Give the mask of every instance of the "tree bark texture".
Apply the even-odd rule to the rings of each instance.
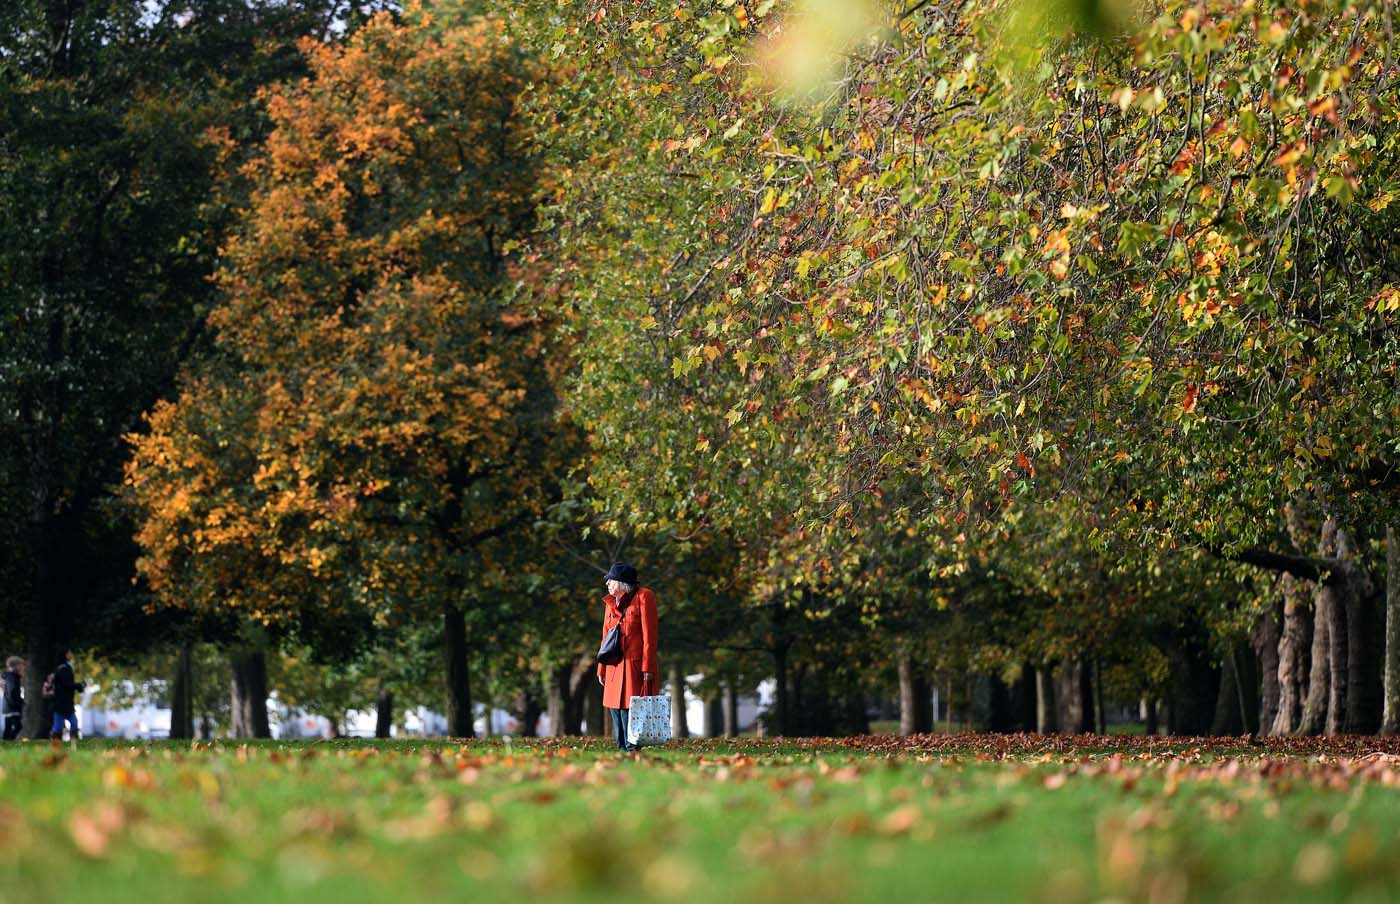
[[[270,729],[266,702],[268,697],[265,653],[260,649],[252,648],[237,651],[230,657],[231,671],[231,735],[236,738],[270,738]]]
[[[1330,631],[1331,619],[1327,607],[1330,595],[1324,595],[1322,586],[1317,586],[1314,591],[1313,610],[1313,628],[1309,654],[1310,664],[1306,695],[1303,700],[1302,711],[1294,734],[1301,735],[1316,735],[1322,733],[1326,724],[1328,703],[1330,696]]]
[[[567,733],[565,728],[567,703],[570,695],[570,680],[572,669],[569,665],[561,665],[549,669],[545,675],[546,693],[546,713],[549,723],[551,736],[562,737]]]
[[[185,740],[194,738],[193,685],[192,652],[189,643],[182,643],[178,649],[174,673],[171,683],[171,723],[169,737],[173,739]]]
[[[1274,720],[1269,725],[1268,733],[1275,736],[1286,736],[1292,734],[1298,726],[1306,687],[1304,667],[1307,657],[1307,645],[1310,628],[1304,594],[1304,584],[1289,574],[1280,576],[1280,586],[1283,596],[1283,621],[1277,644],[1276,667],[1276,682],[1278,697]]]
[[[1388,525],[1386,533],[1386,577],[1383,685],[1383,709],[1381,733],[1388,736],[1400,733],[1400,534],[1393,525]]]
[[[463,614],[455,605],[447,604],[443,610],[443,625],[447,699],[446,703],[447,735],[454,738],[472,738],[474,734],[468,667],[465,621]]]
[[[376,695],[376,720],[375,737],[383,739],[390,738],[394,712],[394,694],[387,686],[381,684]]]
[[[1036,670],[1037,722],[1036,729],[1039,734],[1055,733],[1059,730],[1058,713],[1055,696],[1055,686],[1054,667],[1050,665],[1042,665]]]
[[[1340,585],[1333,583],[1321,585],[1318,595],[1318,608],[1328,622],[1328,688],[1327,709],[1324,732],[1328,736],[1335,736],[1343,731],[1346,718],[1345,708],[1348,698],[1348,646],[1347,611]]]
[[[1243,730],[1238,699],[1237,673],[1232,656],[1227,656],[1224,662],[1214,710],[1214,714],[1209,733],[1214,736],[1231,736],[1240,734]]]
[[[596,678],[596,673],[590,673],[584,681],[584,694],[582,706],[582,713],[586,731],[591,736],[606,736],[608,719],[604,711],[603,702],[603,690]]]
[[[1277,605],[1271,603],[1267,609],[1257,617],[1250,636],[1251,645],[1259,662],[1261,681],[1260,685],[1259,734],[1270,734],[1277,719],[1282,693],[1279,674],[1280,642],[1281,632]]]
[[[733,681],[725,681],[723,692],[723,733],[725,737],[736,737],[739,731],[738,704],[738,693]]]
[[[687,720],[684,676],[679,664],[672,664],[669,668],[669,677],[671,705],[672,737],[677,738],[686,738],[690,736]]]
[[[1378,647],[1374,642],[1384,627],[1373,623],[1374,612],[1369,600],[1373,588],[1365,570],[1361,567],[1352,535],[1348,530],[1339,528],[1337,532],[1337,556],[1342,562],[1343,579],[1341,585],[1344,601],[1347,633],[1346,660],[1347,688],[1341,732],[1348,734],[1369,734],[1377,730],[1380,717],[1379,701],[1376,691],[1381,683]]]
[[[720,693],[716,691],[711,691],[704,700],[702,736],[708,738],[718,737],[722,734],[723,712],[723,702]]]
[[[896,656],[900,701],[900,734],[904,736],[931,732],[933,728],[932,695],[927,674],[908,649],[901,649]]]

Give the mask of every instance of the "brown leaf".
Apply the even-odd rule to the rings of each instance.
[[[75,845],[85,856],[96,859],[105,856],[109,842],[109,836],[94,817],[85,811],[75,811],[69,818],[69,832]]]

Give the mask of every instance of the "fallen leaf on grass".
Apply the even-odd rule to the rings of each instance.
[[[904,834],[913,829],[921,821],[921,813],[917,807],[911,804],[907,804],[896,809],[885,816],[879,823],[879,832],[887,836]]]
[[[1300,851],[1294,866],[1294,877],[1301,883],[1307,885],[1317,885],[1327,880],[1334,872],[1336,859],[1331,847],[1321,842],[1313,842]]]
[[[97,858],[105,854],[112,836],[122,830],[133,816],[139,816],[139,811],[128,809],[113,801],[104,801],[91,810],[76,810],[70,815],[69,832],[75,844],[81,852],[90,857]]]
[[[109,834],[105,832],[92,815],[84,811],[75,811],[71,816],[69,822],[69,833],[75,845],[81,853],[90,858],[97,859],[105,856],[109,843]]]

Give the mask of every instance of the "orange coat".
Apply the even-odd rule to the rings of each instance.
[[[616,709],[629,707],[631,697],[659,693],[658,660],[657,652],[658,618],[655,594],[645,587],[636,590],[624,611],[619,611],[617,600],[610,594],[604,597],[605,608],[601,641],[621,618],[623,659],[615,665],[598,665],[598,674],[604,685],[603,706]],[[642,677],[643,672],[653,675],[653,686],[644,689]]]

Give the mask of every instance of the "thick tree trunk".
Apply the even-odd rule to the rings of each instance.
[[[1094,731],[1101,736],[1107,733],[1101,667],[1099,659],[1095,658],[1093,666],[1093,698],[1095,718],[1094,723]]]
[[[1328,622],[1328,645],[1327,654],[1328,676],[1328,699],[1325,729],[1326,736],[1335,736],[1343,731],[1346,720],[1346,705],[1348,698],[1348,643],[1349,637],[1346,614],[1346,602],[1338,583],[1330,583],[1322,586],[1318,593],[1318,608]]]
[[[1347,633],[1346,662],[1347,690],[1341,729],[1345,734],[1368,734],[1378,730],[1380,705],[1375,692],[1381,682],[1374,639],[1385,628],[1373,622],[1374,612],[1369,600],[1373,588],[1366,573],[1357,560],[1357,552],[1350,532],[1339,528],[1337,532],[1337,557],[1344,562],[1341,591],[1343,595]]]
[[[1036,670],[1037,714],[1037,732],[1041,734],[1055,733],[1059,730],[1058,717],[1058,708],[1056,704],[1054,667],[1050,665],[1042,665]]]
[[[543,709],[538,698],[527,690],[517,695],[515,700],[514,713],[520,725],[520,736],[526,738],[537,738],[539,718],[543,713]]]
[[[1292,734],[1298,725],[1304,692],[1304,678],[1303,667],[1307,652],[1308,624],[1302,583],[1289,574],[1283,574],[1279,580],[1283,596],[1283,623],[1277,645],[1276,666],[1276,682],[1278,699],[1273,722],[1260,724],[1267,725],[1268,733],[1275,736],[1286,736]]]
[[[1242,733],[1243,727],[1240,717],[1240,710],[1238,699],[1237,673],[1232,656],[1226,656],[1216,699],[1213,720],[1210,727],[1210,734],[1214,736],[1230,736]]]
[[[1384,646],[1383,663],[1383,709],[1381,733],[1388,736],[1400,733],[1400,534],[1393,525],[1388,525],[1386,533],[1386,559],[1387,567],[1386,578]]]
[[[704,738],[716,738],[722,734],[723,714],[723,704],[721,694],[717,691],[711,690],[704,699],[703,721],[701,733]]]
[[[1093,720],[1092,689],[1086,664],[1077,658],[1066,656],[1061,662],[1057,671],[1058,685],[1056,689],[1059,706],[1058,724],[1061,731],[1068,733],[1092,733]]]
[[[446,704],[447,736],[455,738],[470,738],[474,736],[474,731],[469,679],[465,622],[463,614],[455,605],[444,605],[443,616],[444,645],[447,697]]]
[[[375,737],[383,739],[390,738],[394,712],[394,696],[392,690],[381,683],[376,696],[376,720]]]
[[[687,720],[684,676],[679,665],[673,663],[669,668],[669,677],[671,704],[672,736],[676,738],[686,738],[690,736]]]
[[[597,682],[596,673],[591,670],[584,680],[585,693],[582,710],[587,732],[591,736],[607,736],[609,719],[604,710],[603,701],[603,687]]]
[[[732,679],[724,682],[723,695],[723,731],[724,737],[731,738],[737,736],[739,731],[738,702],[738,695],[737,690]]]
[[[251,648],[235,652],[231,657],[231,736],[237,738],[270,738],[270,729],[266,702],[268,696],[265,653],[261,649]]]
[[[561,737],[566,734],[566,714],[567,702],[570,695],[570,680],[573,669],[568,665],[561,665],[548,670],[545,675],[546,695],[546,710],[551,736]]]
[[[191,662],[192,654],[189,644],[181,644],[175,652],[175,674],[171,678],[171,740],[188,740],[195,735],[195,671]]]
[[[1158,701],[1155,695],[1150,695],[1143,700],[1145,730],[1145,734],[1149,736],[1158,735],[1160,728],[1159,724],[1158,705]]]
[[[927,674],[906,649],[897,652],[897,665],[900,699],[900,734],[905,736],[920,733],[927,733],[933,730],[933,715],[931,705],[931,689]]]
[[[1088,734],[1093,732],[1095,723],[1093,687],[1090,665],[1087,660],[1080,659],[1075,661],[1075,668],[1077,672],[1077,687],[1079,702],[1079,718],[1077,728],[1078,733]]]
[[[1327,608],[1330,595],[1323,593],[1319,586],[1314,593],[1313,631],[1310,647],[1310,666],[1307,690],[1295,735],[1314,735],[1322,733],[1326,725],[1328,704],[1330,696],[1330,627],[1332,620]]]
[[[1023,664],[1020,674],[1012,689],[1012,705],[1014,730],[1030,733],[1037,731],[1036,694],[1036,670],[1028,664]]]
[[[1261,679],[1259,717],[1259,734],[1270,734],[1277,720],[1282,696],[1279,674],[1280,644],[1281,633],[1276,604],[1271,604],[1268,609],[1257,617],[1250,636],[1251,645],[1258,659]]]
[[[171,682],[171,723],[169,737],[178,740],[193,739],[194,733],[192,649],[189,643],[182,643],[178,649],[174,673]]]
[[[588,707],[590,687],[597,684],[595,663],[589,658],[581,658],[574,663],[569,679],[568,695],[565,699],[563,730],[565,736],[579,736],[583,734],[583,723]]]

